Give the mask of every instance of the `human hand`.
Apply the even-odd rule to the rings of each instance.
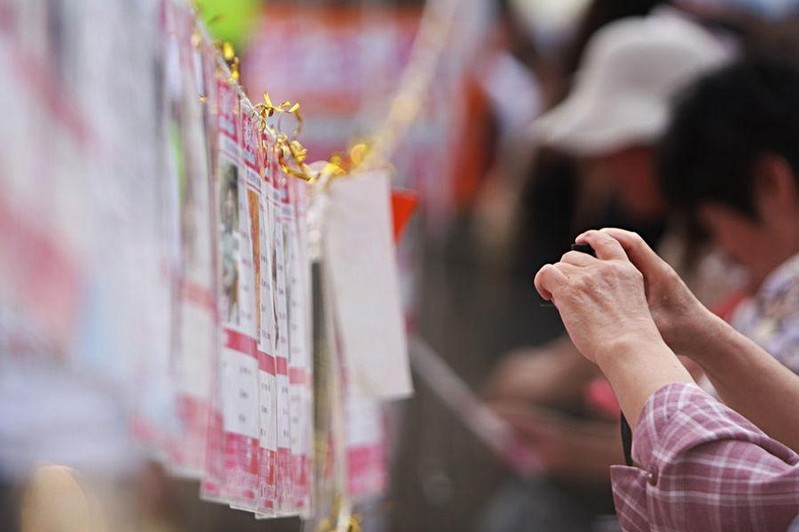
[[[670,265],[661,259],[638,234],[616,228],[606,228],[599,231],[589,231],[579,236],[576,240],[589,242],[599,234],[609,235],[619,242],[630,260],[643,275],[648,305],[653,318],[664,340],[676,353],[696,358],[701,358],[702,353],[706,351],[708,336],[714,329],[711,325],[719,319],[714,314],[701,304]]]
[[[543,298],[553,301],[574,344],[586,358],[602,365],[600,359],[613,355],[621,341],[630,344],[663,343],[646,301],[643,275],[629,260],[620,242],[609,234],[597,231],[584,233],[578,242],[591,244],[596,254],[596,258],[584,253],[572,251],[565,254],[558,263],[546,265],[538,272],[534,282],[537,290]]]

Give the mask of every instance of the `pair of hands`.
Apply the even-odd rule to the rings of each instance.
[[[713,320],[713,315],[694,296],[672,268],[666,263],[635,233],[618,229],[607,228],[583,233],[575,241],[592,245],[597,257],[573,251],[564,254],[559,262],[544,266],[535,277],[535,286],[543,298],[553,301],[560,313],[566,328],[575,345],[584,356],[600,366],[611,358],[620,343],[639,343],[658,342],[662,338],[674,352],[694,358],[701,357],[706,320]]]
[[[629,379],[615,379],[617,396],[634,412],[638,410],[646,396],[665,381],[656,381],[639,388],[643,376],[648,376],[658,358],[672,358],[667,364],[679,364],[664,342],[675,352],[698,358],[703,353],[708,331],[707,320],[716,319],[693,295],[670,266],[660,259],[637,234],[617,229],[584,232],[576,241],[592,245],[597,257],[577,252],[567,252],[558,263],[544,267],[535,278],[535,285],[542,297],[552,300],[559,310],[574,345],[587,359],[614,373],[614,356],[624,367],[629,365],[631,353],[636,358],[642,357]],[[584,389],[593,374],[591,364],[582,360],[569,341],[542,353],[518,355],[507,361],[493,377],[486,391],[492,409],[512,425],[538,453],[548,473],[563,478],[601,481],[607,479],[607,467],[622,460],[617,425],[605,422],[568,420],[538,407],[532,409],[529,402],[554,406],[567,400],[584,399]]]
[[[601,368],[624,351],[621,344],[632,345],[644,352],[648,350],[656,356],[673,356],[663,344],[664,340],[674,352],[698,357],[702,352],[702,335],[712,328],[705,328],[705,319],[714,319],[711,313],[695,298],[672,268],[657,256],[637,234],[617,229],[584,232],[576,242],[591,244],[597,257],[574,251],[566,253],[558,263],[546,266],[536,275],[535,284],[542,297],[555,303],[573,342],[559,343],[538,354],[527,353],[510,358],[493,377],[486,391],[493,410],[511,424],[537,452],[546,470],[557,477],[606,482],[608,465],[620,462],[622,456],[617,425],[609,422],[568,420],[531,404],[555,406],[559,403],[584,399],[585,388],[594,374],[591,366],[574,351],[574,346],[589,360],[597,363]],[[654,343],[661,345],[662,349],[649,349]],[[648,372],[649,361],[645,361],[643,371]],[[641,398],[633,403],[640,406]],[[622,384],[621,388],[633,388]]]

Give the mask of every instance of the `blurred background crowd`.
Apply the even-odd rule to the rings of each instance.
[[[512,475],[425,380],[415,379],[416,395],[389,408],[390,485],[384,499],[362,507],[364,531],[427,531],[469,530],[490,532],[616,530],[608,467],[623,460],[619,432],[619,409],[609,385],[567,340],[556,309],[542,304],[531,283],[540,266],[558,259],[582,231],[608,225],[636,231],[678,270],[705,304],[747,328],[739,311],[783,260],[762,260],[790,229],[775,229],[777,236],[748,232],[726,211],[699,208],[708,196],[717,203],[750,205],[751,186],[735,182],[734,173],[754,160],[749,151],[772,132],[757,117],[780,116],[784,94],[758,94],[758,81],[799,67],[799,1],[779,0],[299,0],[290,2],[239,0],[198,3],[213,34],[237,43],[243,84],[251,95],[268,89],[275,100],[301,101],[305,118],[303,141],[313,159],[327,158],[380,129],[397,87],[409,73],[407,65],[433,64],[424,99],[405,112],[415,118],[392,156],[397,184],[419,192],[422,206],[398,251],[409,323],[494,412],[513,426],[541,460],[541,473],[525,480]],[[153,530],[299,530],[298,519],[256,522],[233,511],[198,501],[195,484],[170,479],[155,466],[143,472],[138,487],[119,490],[149,516],[146,526]],[[683,122],[671,126],[676,107],[698,82],[731,64],[755,65],[727,75],[753,87],[751,100],[730,98],[717,109],[705,102],[681,108]],[[8,473],[0,482],[9,524],[39,493],[23,493]],[[10,411],[0,400],[0,472],[10,471],[13,455],[2,450],[15,432]],[[436,9],[453,16],[436,20],[442,40],[423,43],[414,40],[423,17]],[[797,371],[799,362],[758,324],[750,329],[773,354]],[[705,158],[716,160],[697,171],[718,176],[715,193],[694,185],[689,171]],[[749,110],[750,137],[725,125],[725,112]],[[790,163],[799,123],[782,131],[780,154]],[[707,152],[690,150],[693,137],[707,140]],[[30,521],[26,530],[65,530]],[[778,176],[781,166],[765,162],[762,172]]]

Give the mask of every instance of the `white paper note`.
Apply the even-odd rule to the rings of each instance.
[[[376,171],[336,180],[330,186],[330,207],[326,225],[326,249],[331,271],[336,316],[341,336],[349,386],[354,394],[383,399],[397,399],[409,396],[413,392],[408,360],[406,334],[401,302],[397,267],[393,242],[389,175],[383,171]]]

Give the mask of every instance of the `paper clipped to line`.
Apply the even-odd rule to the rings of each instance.
[[[398,272],[393,241],[389,177],[387,172],[377,170],[335,180],[330,187],[330,205],[328,213],[326,233],[326,249],[330,267],[337,320],[341,336],[348,381],[353,393],[368,397],[383,399],[397,399],[407,397],[413,393],[407,350],[407,340],[400,296]]]

